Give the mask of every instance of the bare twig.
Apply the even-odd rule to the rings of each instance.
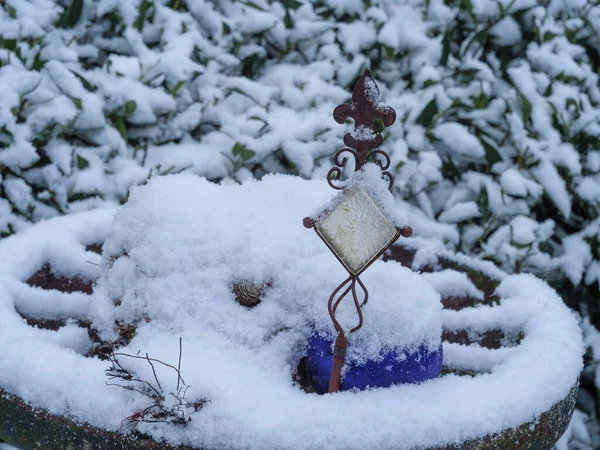
[[[154,377],[159,389],[162,391],[162,387],[157,377],[155,369],[153,364],[148,355],[148,353],[146,353],[146,358],[148,362],[152,369]],[[178,381],[179,383],[179,380]]]
[[[197,412],[207,401],[202,399],[190,403],[186,398],[189,387],[181,377],[182,339],[179,338],[179,355],[177,367],[154,358],[150,358],[147,352],[144,356],[138,356],[140,352],[135,355],[123,353],[110,353],[108,358],[112,366],[105,371],[109,379],[106,384],[110,386],[116,386],[128,391],[135,392],[149,399],[152,403],[144,409],[135,412],[122,420],[121,424],[131,424],[135,426],[141,422],[153,423],[162,422],[185,424],[192,420],[185,412],[192,407]],[[155,369],[155,363],[173,369],[177,375],[177,387],[175,393],[168,393],[177,401],[175,405],[170,407],[165,406],[166,396]],[[150,381],[141,379],[128,369],[124,368],[118,357],[124,357],[145,360],[151,367],[154,379],[154,383]],[[117,379],[121,382],[111,382]]]
[[[185,383],[179,372],[179,371],[175,366],[153,358],[147,358],[142,356],[132,355],[124,353],[113,353],[113,356],[119,356],[130,357],[130,358],[146,360],[152,361],[163,365],[164,366],[171,368],[176,371],[181,382],[185,384]]]
[[[181,364],[182,354],[182,339],[183,338],[179,337],[179,353],[178,367],[177,369],[179,375],[180,373]],[[179,377],[177,383],[177,391],[179,391],[180,381],[181,377]]]

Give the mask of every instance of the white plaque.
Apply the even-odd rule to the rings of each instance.
[[[315,228],[317,232],[330,247],[352,275],[358,275],[384,250],[396,240],[400,233],[367,191],[362,188],[354,188],[345,192],[342,201],[334,208],[326,213],[316,221]]]

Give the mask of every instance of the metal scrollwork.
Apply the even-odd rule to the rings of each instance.
[[[382,170],[386,170],[390,167],[391,163],[390,158],[388,154],[382,150],[378,149],[377,149],[370,152],[369,156],[370,160],[371,158],[375,160],[377,164]],[[382,159],[376,157],[376,155],[381,155],[383,158],[383,162]]]
[[[342,186],[338,186],[334,184],[335,181],[339,181],[342,173],[342,169],[348,161],[348,157],[343,154],[348,153],[353,156],[356,166],[358,163],[359,157],[358,153],[354,150],[350,148],[342,148],[335,153],[334,159],[334,163],[337,165],[331,169],[328,173],[327,178],[328,183],[333,189],[340,190],[342,189]]]
[[[336,190],[342,190],[340,186],[334,183],[341,181],[342,169],[346,165],[347,157],[340,158],[343,153],[350,153],[355,159],[355,171],[357,171],[367,162],[374,159],[382,170],[382,177],[388,181],[390,189],[393,183],[393,176],[387,170],[390,166],[390,158],[388,154],[379,148],[384,138],[374,130],[375,121],[379,120],[387,127],[391,126],[397,117],[393,108],[379,104],[379,90],[368,69],[358,81],[353,91],[351,104],[342,104],[335,108],[333,116],[337,123],[343,124],[348,117],[354,120],[354,133],[347,133],[344,137],[344,142],[347,146],[336,153],[334,159],[335,166],[329,172],[327,178],[329,185]],[[383,160],[376,156],[383,156]]]

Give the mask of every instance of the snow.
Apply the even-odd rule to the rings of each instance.
[[[485,155],[485,151],[482,145],[476,137],[471,134],[465,126],[457,123],[448,123],[438,124],[434,131],[435,137],[440,140],[451,149],[452,152],[472,158],[481,157]]]
[[[443,212],[438,218],[440,222],[445,223],[456,223],[468,220],[475,218],[480,217],[479,207],[474,201],[470,201],[468,202],[463,202],[456,204],[452,206],[448,209]]]
[[[454,343],[444,343],[443,349],[444,357],[444,365],[449,368],[475,371],[479,373],[491,373],[515,353],[515,349],[510,347],[505,347],[493,350],[484,348],[476,345],[472,346],[467,346]]]
[[[538,197],[542,194],[542,189],[540,186],[524,177],[520,172],[515,169],[508,169],[500,174],[500,183],[503,190],[508,194],[515,197],[524,197],[531,195]]]
[[[490,32],[494,37],[496,43],[501,46],[511,46],[517,44],[522,38],[522,34],[518,23],[512,16],[506,16],[491,28]]]
[[[4,443],[0,443],[0,450],[17,450],[17,448]]]
[[[571,214],[571,202],[572,200],[566,189],[565,181],[561,178],[556,169],[553,165],[546,161],[542,161],[538,166],[532,169],[532,173],[536,178],[544,187],[545,190],[554,200],[561,213],[567,218],[569,218]]]
[[[370,24],[362,22],[355,22],[351,24],[338,24],[340,36],[340,38],[343,42],[344,50],[351,54],[360,52],[371,47],[375,43],[376,37],[376,31]],[[376,104],[377,104],[379,96],[375,92],[369,95],[369,99]]]
[[[450,296],[459,297],[472,297],[478,299],[483,299],[483,293],[470,281],[465,273],[452,270],[443,270],[438,272],[428,273],[423,273],[422,276],[444,297]]]
[[[594,204],[600,202],[600,185],[597,179],[590,177],[582,177],[582,178],[577,187],[577,192],[581,198],[589,202]]]
[[[585,445],[581,448],[591,449],[594,448],[590,434],[585,423],[589,421],[589,417],[579,410],[575,410],[573,417],[566,432],[556,444],[554,450],[569,450],[569,443],[573,441],[577,442],[581,445]]]
[[[441,312],[438,294],[422,276],[391,262],[376,262],[362,277],[372,297],[363,310],[366,326],[350,338],[349,358],[358,358],[358,348],[373,358],[385,347],[439,344],[443,316],[444,328],[478,330],[487,325],[526,333],[521,345],[498,352],[444,345],[449,365],[463,365],[490,373],[472,378],[449,375],[421,384],[320,396],[308,395],[293,385],[291,375],[313,328],[332,333],[325,303],[331,291],[346,276],[342,267],[318,238],[302,226],[302,216],[330,199],[333,192],[322,180],[313,182],[285,176],[268,176],[258,182],[220,186],[194,176],[178,175],[158,178],[132,190],[128,203],[118,211],[111,226],[112,209],[50,220],[0,243],[0,250],[5,257],[0,264],[0,324],[6,332],[0,335],[0,369],[0,378],[5,389],[53,412],[113,430],[119,429],[121,419],[144,405],[144,398],[104,384],[107,363],[78,355],[86,349],[86,339],[73,324],[55,333],[28,327],[15,311],[26,304],[19,283],[47,260],[61,273],[74,270],[97,276],[99,269],[82,246],[106,238],[100,278],[89,303],[89,316],[105,337],[113,335],[114,320],[137,324],[136,336],[124,351],[135,353],[140,350],[168,362],[175,362],[179,336],[183,339],[182,375],[192,386],[191,396],[211,399],[185,428],[164,424],[140,424],[141,431],[170,442],[215,447],[226,441],[233,447],[256,448],[411,448],[418,445],[432,446],[480,436],[517,425],[546,410],[563,397],[577,381],[582,364],[582,340],[576,319],[552,289],[530,275],[504,276],[497,292],[502,298],[502,305]],[[235,303],[230,284],[237,279],[270,284],[259,306],[249,310]],[[445,292],[454,288],[480,298],[481,294],[460,275],[445,272],[428,278]],[[68,295],[41,299],[66,314],[85,314],[85,309],[73,310]],[[352,320],[352,308],[340,308],[342,321]],[[166,387],[175,382],[159,371]],[[131,366],[144,374],[144,364]],[[468,408],[457,409],[455,404],[468,404]]]

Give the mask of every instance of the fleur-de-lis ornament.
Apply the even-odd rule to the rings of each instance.
[[[346,153],[351,154],[355,161],[355,171],[359,170],[368,160],[376,158],[379,165],[382,170],[382,176],[388,180],[390,188],[393,183],[393,177],[387,170],[390,165],[390,159],[388,154],[378,148],[384,140],[382,136],[374,131],[375,120],[381,120],[385,127],[389,127],[395,122],[396,114],[393,108],[386,106],[379,105],[380,94],[378,87],[367,69],[356,84],[353,90],[351,104],[343,104],[336,107],[333,113],[334,120],[340,124],[344,123],[346,119],[350,118],[354,120],[354,132],[345,134],[343,141],[347,147],[341,149],[335,154],[334,161],[336,166],[328,172],[328,181],[331,187],[338,190],[343,188],[333,182],[339,180],[343,168],[347,161]]]
[[[357,186],[348,187],[335,185],[340,181],[342,169],[347,163],[349,154],[353,156],[355,161],[355,171],[361,170],[368,161],[376,162],[381,170],[381,176],[388,181],[388,188],[392,187],[393,177],[387,170],[390,166],[390,156],[379,148],[384,138],[374,130],[375,120],[381,120],[384,126],[389,127],[395,122],[396,112],[390,107],[379,104],[379,89],[367,69],[356,84],[353,91],[351,104],[342,104],[335,108],[333,116],[337,123],[343,124],[348,117],[354,120],[354,130],[344,136],[345,147],[337,151],[334,158],[335,166],[329,172],[327,178],[329,185],[336,190],[342,190],[341,196],[332,208],[321,214],[316,218],[306,217],[303,221],[306,228],[314,228],[319,236],[348,271],[350,275],[333,292],[329,298],[328,309],[334,327],[338,334],[333,349],[332,371],[329,386],[329,392],[335,392],[340,389],[342,369],[348,344],[345,331],[336,317],[336,312],[341,302],[350,293],[358,316],[358,324],[351,329],[348,334],[358,331],[363,325],[362,307],[367,303],[369,297],[367,289],[359,277],[361,273],[383,254],[400,236],[407,237],[412,236],[412,229],[408,227],[398,228],[369,193],[367,189]],[[358,296],[359,289],[362,293],[362,302]]]

